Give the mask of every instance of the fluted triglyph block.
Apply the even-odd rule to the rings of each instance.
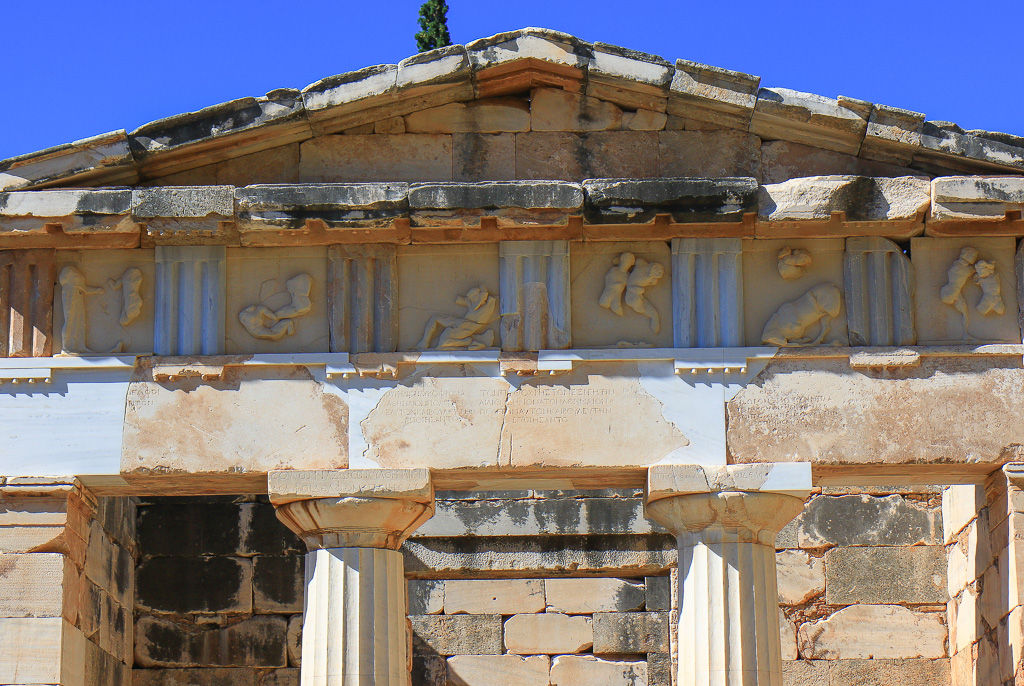
[[[499,244],[500,268],[501,348],[507,351],[535,351],[545,349],[564,349],[570,347],[570,291],[568,241],[504,241]]]
[[[879,237],[854,237],[847,239],[844,257],[844,278],[849,340],[851,346],[869,346],[913,345],[917,342],[914,322],[914,278],[910,261],[894,241]]]
[[[39,249],[0,251],[0,357],[38,357],[51,355],[53,343],[52,317],[55,276],[55,254],[53,250]]]
[[[742,239],[724,238],[679,238],[672,241],[672,271],[674,346],[682,348],[735,347],[744,345],[742,271]]]
[[[226,255],[225,246],[158,246],[155,251],[156,269],[156,289],[155,352],[159,355],[210,355],[223,353],[225,333],[225,277]]]
[[[302,686],[408,686],[405,584],[402,555],[400,551],[369,548],[315,549],[306,555],[306,590],[303,621],[300,682]]]
[[[331,351],[352,353],[373,352],[391,352],[396,350],[398,341],[397,294],[397,273],[396,246],[387,244],[357,245],[332,245],[329,250],[328,301]]]
[[[761,476],[747,469],[738,473],[728,467],[700,467],[707,479],[692,479],[693,467],[681,466],[680,478],[666,480],[666,474],[649,475],[647,516],[666,527],[677,536],[680,595],[677,686],[782,686],[782,667],[778,617],[778,595],[775,555],[775,535],[801,511],[808,490],[796,490],[799,480],[810,488],[810,474],[787,473],[784,479],[775,479],[768,465]],[[715,483],[731,483],[751,490],[713,490]],[[663,488],[669,480],[680,484],[680,493],[673,493]]]

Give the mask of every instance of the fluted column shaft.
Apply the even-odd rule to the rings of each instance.
[[[647,515],[673,532],[677,537],[680,605],[678,632],[678,686],[782,686],[781,652],[778,616],[778,594],[775,555],[775,537],[782,527],[803,509],[804,498],[795,495],[769,492],[712,491],[659,497],[647,503]]]
[[[278,517],[303,538],[310,549],[306,556],[305,589],[300,686],[406,686],[410,683],[404,564],[399,548],[406,537],[433,514],[433,494],[427,470],[349,470],[334,472],[271,473],[271,497],[277,507]],[[329,492],[340,494],[334,497],[317,497]],[[303,492],[315,497],[302,498]]]

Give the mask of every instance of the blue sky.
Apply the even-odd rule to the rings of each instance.
[[[178,0],[172,3],[135,0],[24,2],[7,1],[0,29],[4,55],[4,105],[0,110],[0,159],[120,128],[132,129],[151,120],[282,87],[300,88],[323,77],[373,64],[396,62],[414,52],[419,0],[247,2]],[[859,0],[694,2],[662,0],[564,2],[557,0],[450,0],[449,25],[454,43],[526,26],[542,26],[568,32],[587,40],[617,44],[674,59],[683,58],[759,75],[763,86],[780,86],[831,96],[843,95],[925,112],[930,119],[953,121],[966,128],[981,128],[1024,135],[1024,59],[1019,28],[1024,22],[1024,2],[1009,0],[967,3],[936,0],[929,2]]]

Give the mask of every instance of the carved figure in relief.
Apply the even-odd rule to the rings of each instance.
[[[842,304],[842,295],[840,290],[835,284],[827,283],[814,286],[798,299],[785,303],[771,316],[766,325],[762,337],[762,342],[766,345],[773,345],[783,347],[792,347],[808,345],[820,345],[828,334],[831,320],[839,315]],[[815,324],[819,324],[820,328],[816,336],[810,336],[806,334]]]
[[[1001,285],[994,261],[979,260],[974,263],[975,273],[973,279],[974,283],[980,286],[982,290],[982,297],[975,309],[982,315],[994,314],[1004,314],[1005,306],[1001,298]]]
[[[951,264],[947,272],[948,282],[940,291],[940,299],[947,305],[951,306],[962,315],[965,334],[967,334],[969,323],[969,317],[967,304],[962,292],[969,280],[975,273],[974,263],[978,260],[979,254],[976,248],[970,247],[964,247],[961,251],[958,258]]]
[[[605,287],[599,299],[599,305],[620,316],[624,314],[623,303],[639,314],[649,319],[651,330],[655,333],[660,332],[660,316],[653,304],[645,297],[646,289],[655,285],[666,274],[663,265],[636,257],[633,253],[625,252],[613,260],[613,265],[605,275]]]
[[[118,320],[122,326],[126,326],[140,315],[142,307],[142,298],[140,292],[142,281],[142,272],[137,268],[128,268],[118,280],[108,279],[107,286],[110,290],[121,291],[122,295],[121,309]]]
[[[104,293],[103,288],[90,286],[86,282],[85,278],[81,271],[70,265],[63,268],[59,276],[59,281],[62,288],[62,301],[64,320],[62,331],[62,343],[64,351],[83,353],[92,352],[86,345],[86,296]]]
[[[438,314],[431,315],[425,328],[424,334],[417,347],[423,350],[431,348],[441,350],[460,349],[479,350],[492,347],[494,343],[494,330],[488,328],[497,318],[498,300],[487,291],[485,286],[470,289],[465,296],[459,296],[455,303],[467,309],[462,317],[452,315]],[[432,345],[436,337],[437,343]]]
[[[778,252],[778,270],[780,275],[783,279],[788,281],[798,279],[806,272],[806,268],[810,266],[812,262],[811,254],[804,249],[784,247]]]
[[[278,341],[286,336],[294,334],[296,330],[294,319],[309,313],[313,307],[310,292],[312,285],[312,277],[303,273],[289,279],[285,285],[290,302],[274,311],[262,302],[244,308],[239,314],[239,320],[249,333],[256,338]]]

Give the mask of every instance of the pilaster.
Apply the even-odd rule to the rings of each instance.
[[[570,290],[568,242],[563,240],[549,241],[503,241],[499,243],[500,267],[501,346],[504,351],[535,351],[545,349],[564,349],[570,347]]]
[[[52,317],[55,274],[55,251],[46,249],[0,251],[0,357],[38,357],[51,355],[53,347]]]
[[[678,665],[677,686],[779,686],[783,683],[778,622],[778,595],[775,555],[775,535],[801,511],[810,488],[810,465],[806,463],[711,466],[689,465],[654,465],[648,472],[646,514],[677,536],[680,604],[678,627]]]
[[[672,240],[672,273],[674,346],[681,348],[735,347],[744,345],[742,263],[742,240],[737,238],[678,238]]]
[[[403,559],[399,549],[405,539],[434,513],[434,502],[429,470],[369,470],[277,471],[269,474],[269,491],[280,520],[304,539],[310,550],[306,557],[306,591],[303,622],[301,686],[408,686],[410,669],[406,623],[406,594]]]
[[[226,248],[222,245],[204,246],[157,246],[155,250],[156,270],[156,295],[155,354],[173,356],[222,354],[224,350],[225,326],[225,296]]]

